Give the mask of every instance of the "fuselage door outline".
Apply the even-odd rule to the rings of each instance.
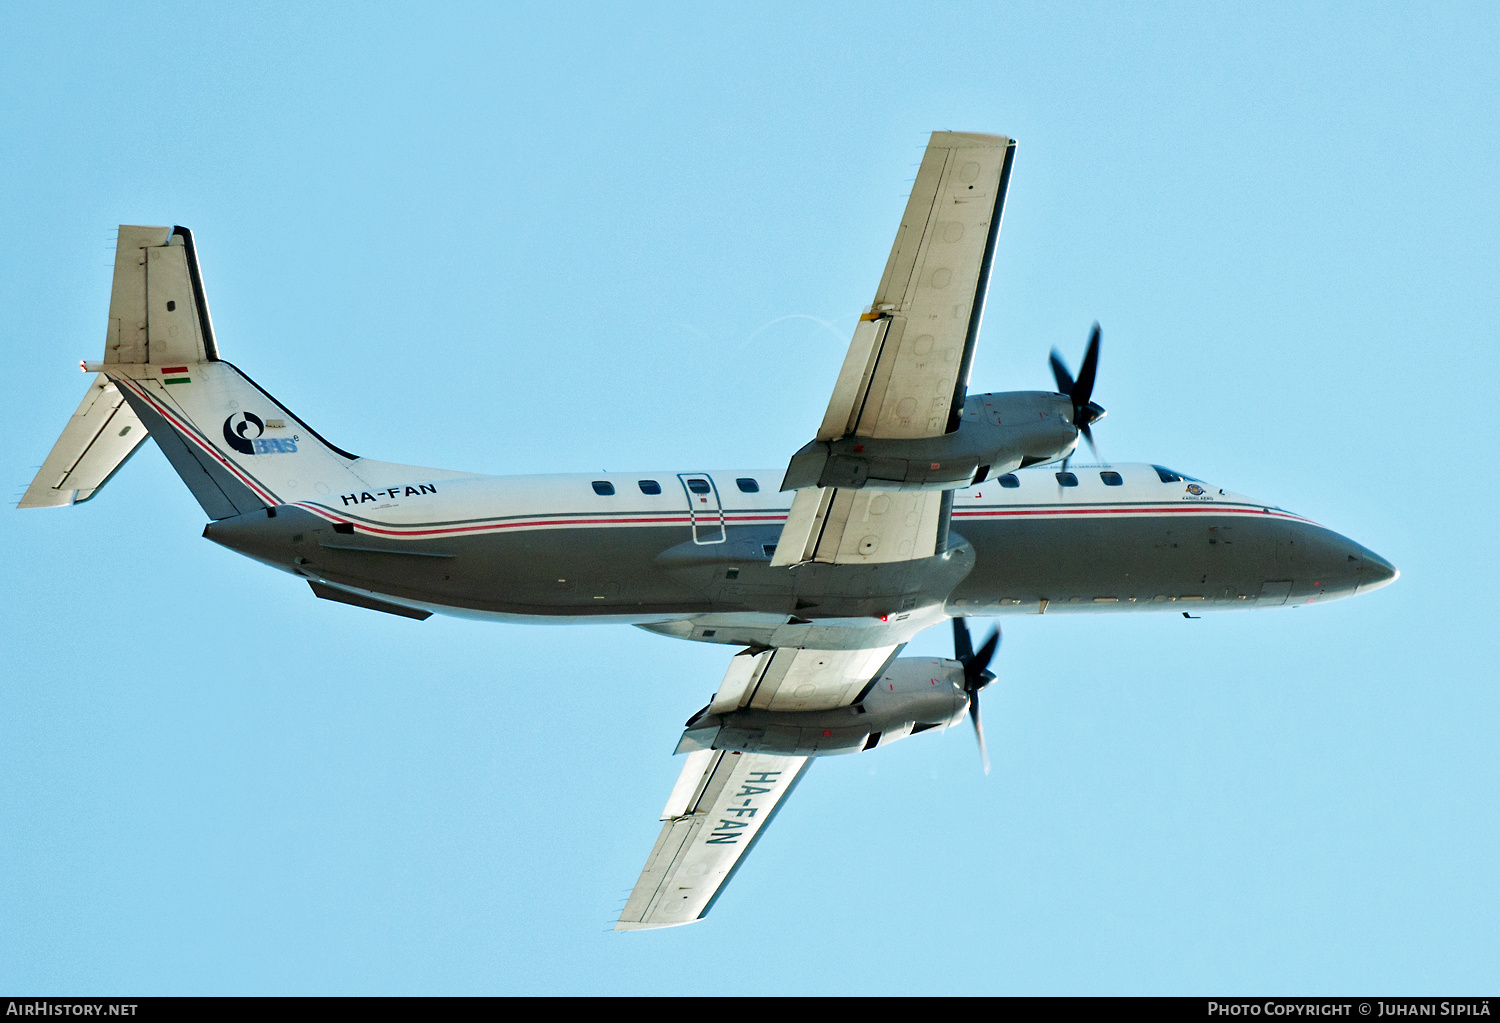
[[[715,483],[709,475],[698,473],[677,474],[688,502],[692,528],[693,542],[702,546],[726,542],[723,511]]]

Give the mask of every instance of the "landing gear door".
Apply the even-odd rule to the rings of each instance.
[[[679,474],[689,506],[694,542],[701,545],[724,543],[726,539],[723,511],[716,488],[710,476],[703,474]]]

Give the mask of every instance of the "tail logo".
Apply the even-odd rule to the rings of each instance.
[[[246,455],[285,453],[297,453],[296,438],[279,439],[264,438],[265,424],[259,416],[250,412],[238,412],[225,419],[223,426],[223,436],[232,449]]]

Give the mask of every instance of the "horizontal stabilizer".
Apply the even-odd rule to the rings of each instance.
[[[19,504],[18,508],[59,507],[88,500],[118,469],[149,434],[113,382],[101,374],[95,377],[78,409],[70,419]]]

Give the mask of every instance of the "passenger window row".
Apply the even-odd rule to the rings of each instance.
[[[616,492],[614,484],[608,481],[597,480],[592,482],[592,488],[598,496],[613,496]],[[660,495],[662,491],[661,484],[655,480],[640,480],[637,485],[644,495]],[[709,494],[712,488],[706,479],[689,479],[687,483],[689,491],[698,494]],[[750,478],[738,478],[735,483],[740,491],[746,493],[758,493],[760,488],[757,480]]]
[[[1075,487],[1079,485],[1078,477],[1074,473],[1064,471],[1055,474],[1057,482],[1061,487]],[[1101,471],[1099,475],[1102,482],[1107,486],[1123,486],[1123,479],[1120,473],[1113,471]],[[1013,472],[997,477],[997,481],[1002,488],[1019,488],[1020,484],[1018,477]]]
[[[1162,466],[1152,465],[1162,483],[1187,481],[1201,483],[1201,480],[1175,472]],[[1099,476],[1105,486],[1123,486],[1123,479],[1120,473],[1115,471],[1100,471]],[[1077,475],[1071,472],[1062,471],[1055,474],[1058,485],[1064,487],[1077,487],[1079,483]],[[660,495],[662,491],[661,484],[654,480],[639,480],[638,484],[640,491],[647,495]],[[738,478],[735,483],[740,491],[746,493],[758,493],[760,488],[757,480],[750,478]],[[1019,478],[1013,472],[996,477],[996,481],[1002,488],[1013,489],[1020,486]],[[706,479],[692,479],[687,481],[687,486],[693,493],[706,494],[712,490]],[[593,481],[592,486],[596,494],[603,496],[615,495],[615,486],[609,481]]]

